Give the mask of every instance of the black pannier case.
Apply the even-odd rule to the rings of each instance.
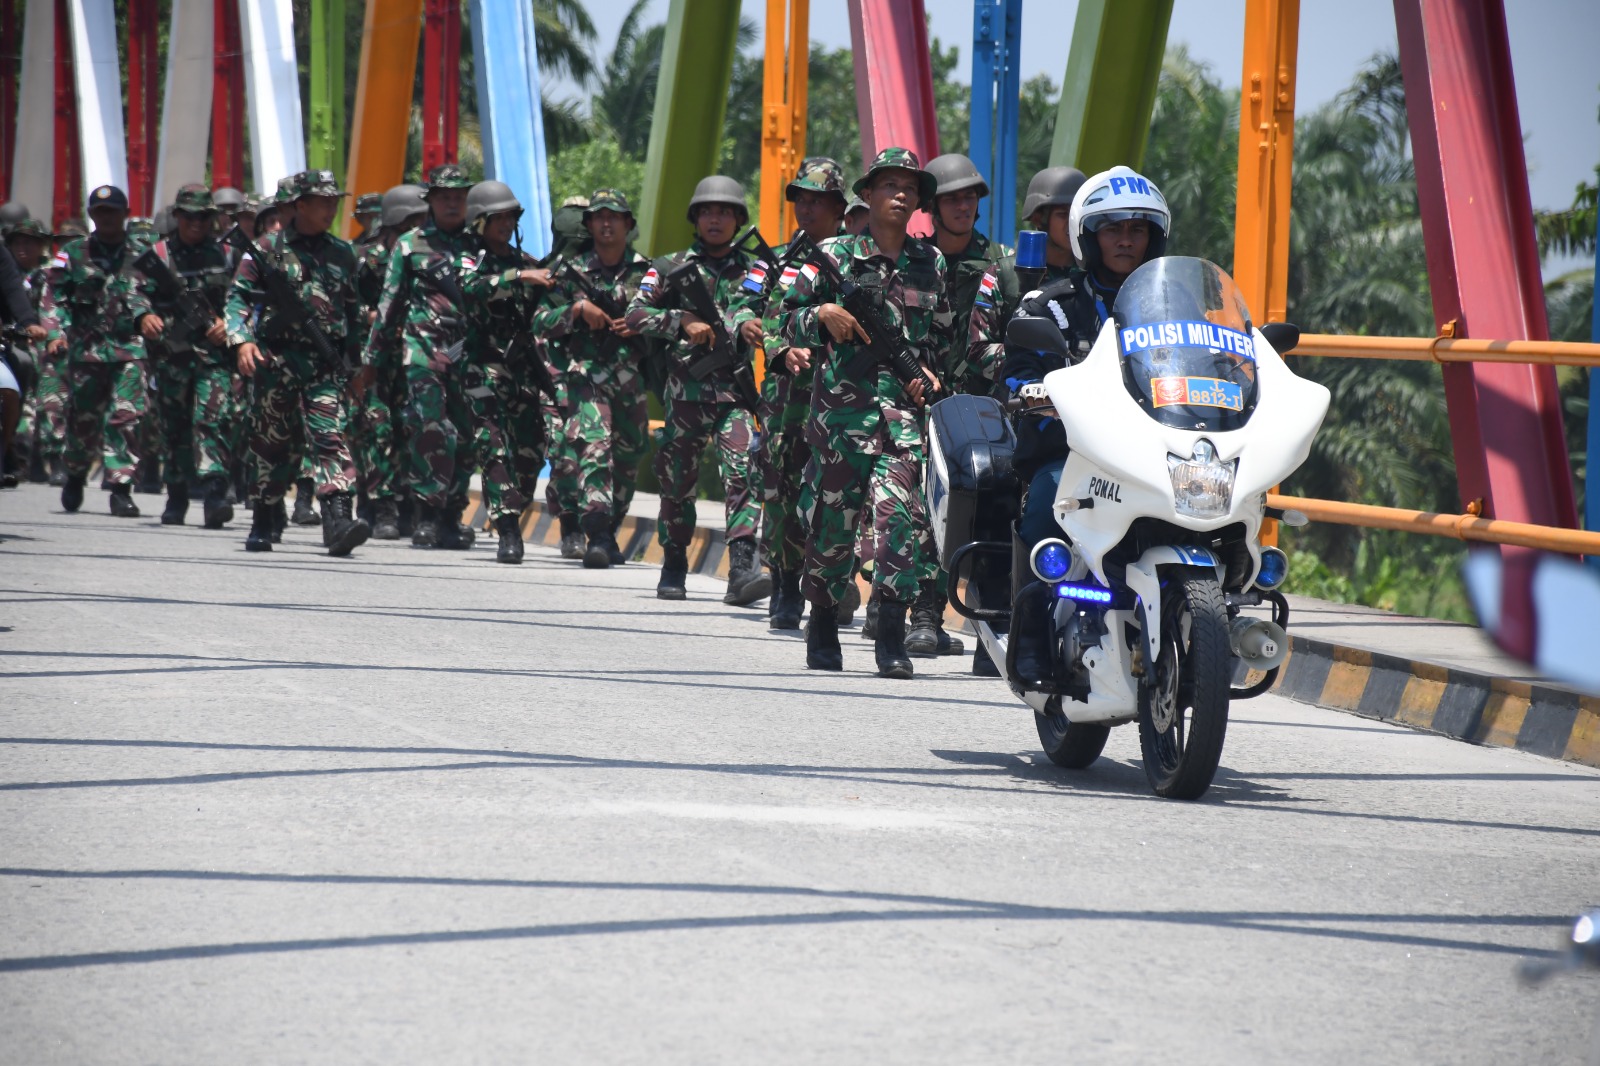
[[[930,411],[930,446],[926,474],[928,508],[942,566],[948,566],[951,555],[962,545],[975,541],[1000,541],[1010,544],[1012,524],[1018,516],[1020,490],[1014,468],[1017,443],[1014,430],[1001,402],[988,396],[955,395],[936,403]]]

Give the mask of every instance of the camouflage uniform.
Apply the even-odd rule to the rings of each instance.
[[[957,341],[966,343],[965,363],[970,368],[969,381],[973,383],[969,391],[983,392],[976,386],[979,378],[988,382],[991,392],[999,381],[999,370],[1005,358],[1005,331],[1024,294],[1018,277],[1013,253],[1002,258],[985,272],[976,291],[966,332],[957,334]],[[1040,287],[1067,278],[1073,269],[1071,265],[1060,267],[1048,265]]]
[[[725,491],[726,538],[729,542],[755,536],[760,514],[753,492],[752,449],[755,434],[750,413],[739,407],[730,372],[724,371],[705,381],[691,379],[686,368],[702,349],[689,343],[680,332],[685,311],[663,287],[665,276],[685,262],[695,263],[707,282],[716,304],[725,312],[747,274],[754,257],[736,249],[720,259],[709,257],[698,239],[689,249],[657,259],[646,272],[628,309],[626,324],[640,333],[672,341],[665,399],[665,426],[654,468],[661,487],[658,539],[663,546],[688,546],[696,523],[695,497],[701,456],[707,444],[714,440]]]
[[[401,487],[400,471],[403,445],[394,411],[402,405],[405,388],[403,367],[398,358],[398,346],[392,344],[372,356],[376,379],[358,400],[351,400],[349,442],[359,478],[359,487],[369,500],[391,499],[399,495]],[[356,280],[358,294],[368,319],[376,313],[393,243],[376,236],[359,251]]]
[[[152,283],[145,283],[145,296],[166,325],[161,338],[150,345],[151,362],[157,381],[157,397],[165,446],[164,481],[168,486],[187,485],[190,480],[228,476],[233,466],[237,416],[234,363],[226,349],[209,343],[201,332],[189,333],[176,318],[176,307],[161,302]],[[201,293],[217,318],[226,300],[233,275],[225,249],[214,237],[208,236],[194,246],[178,240],[161,240],[153,246],[155,253],[166,262],[181,285]],[[210,215],[214,210],[209,192],[202,185],[185,186],[177,193],[176,210]]]
[[[871,515],[870,545],[876,590],[891,600],[909,604],[917,595],[919,581],[934,577],[922,488],[923,437],[921,415],[887,365],[863,369],[852,365],[862,351],[854,344],[834,342],[819,320],[819,307],[839,298],[814,267],[802,267],[781,301],[782,342],[812,349],[816,376],[806,434],[815,452],[801,502],[808,529],[803,595],[823,609],[840,603],[856,571],[854,540],[858,513],[865,503]],[[885,320],[900,327],[907,344],[926,368],[943,367],[952,322],[943,257],[931,242],[908,236],[899,257],[892,261],[880,252],[869,233],[824,241],[822,248],[843,275],[878,293]],[[919,170],[915,155],[904,149],[887,149],[873,166]]]
[[[275,506],[301,471],[300,457],[293,451],[297,417],[303,421],[319,498],[350,493],[355,470],[344,436],[343,368],[325,365],[301,329],[278,325],[278,316],[268,301],[254,258],[246,257],[240,264],[226,303],[225,319],[230,349],[246,343],[259,343],[268,361],[254,374],[255,404],[251,449],[257,460],[254,496],[257,508]],[[355,288],[355,255],[349,243],[329,233],[305,237],[292,225],[269,236],[261,245],[263,252],[292,279],[331,344],[354,364],[360,352],[362,316]],[[295,178],[296,195],[338,195],[330,172],[307,171]],[[262,307],[259,324],[254,312]]]
[[[570,389],[571,361],[566,350],[566,344],[540,335],[538,342],[548,364],[552,368],[558,397],[546,399],[543,409],[547,433],[550,472],[545,495],[547,512],[560,519],[563,530],[574,531],[583,509],[582,473],[576,445],[567,438],[566,425],[572,410]],[[557,211],[553,220],[553,255],[563,258],[576,254],[589,236],[583,224],[584,212],[589,209],[589,197],[575,196],[567,199]]]
[[[67,341],[68,425],[65,458],[68,475],[81,484],[98,450],[103,464],[103,486],[108,489],[130,486],[139,458],[140,425],[149,407],[145,371],[146,349],[136,323],[151,310],[131,263],[142,250],[130,236],[115,244],[106,244],[93,234],[65,245],[52,262],[40,308],[52,342],[63,337]],[[104,186],[91,194],[91,201],[108,190]]]
[[[638,466],[646,450],[647,413],[638,358],[645,342],[613,343],[613,334],[588,329],[574,311],[577,303],[587,297],[578,283],[565,273],[558,274],[545,303],[534,317],[534,328],[558,344],[568,360],[568,401],[564,440],[576,456],[586,527],[602,522],[613,531],[627,513],[636,489]],[[628,246],[617,265],[607,268],[592,249],[575,253],[565,264],[566,270],[581,272],[593,287],[608,294],[624,308],[651,264]],[[587,210],[609,209],[632,216],[626,198],[614,189],[597,190]]]
[[[386,346],[396,346],[404,371],[407,399],[402,413],[409,440],[408,473],[412,492],[420,505],[439,510],[464,505],[473,467],[472,420],[464,389],[462,357],[466,331],[465,311],[425,273],[440,268],[454,274],[458,255],[475,247],[476,239],[464,226],[450,234],[439,229],[431,219],[422,226],[399,237],[391,253],[378,306],[378,316],[367,339],[363,362],[380,366]],[[429,176],[429,189],[467,189],[471,185],[460,166],[449,164],[435,167]]]
[[[540,395],[526,368],[505,359],[513,337],[528,329],[534,307],[541,301],[544,291],[518,279],[519,271],[535,266],[533,258],[515,247],[505,256],[485,250],[457,254],[456,267],[467,304],[467,361],[464,372],[475,435],[475,448],[481,465],[484,502],[491,518],[519,517],[531,502],[545,458],[545,428]],[[543,358],[530,343],[521,347],[521,358]]]
[[[32,349],[37,369],[37,379],[33,392],[24,399],[23,421],[19,421],[15,436],[19,440],[30,439],[33,453],[52,469],[60,464],[65,445],[67,390],[66,353],[48,354],[45,344],[35,344]],[[42,321],[41,305],[47,281],[47,266],[41,265],[26,273],[22,278],[31,305]],[[40,221],[29,218],[16,223],[7,233],[7,238],[17,235],[32,237],[48,245],[50,233]]]
[[[986,365],[981,361],[975,364],[969,359],[966,341],[980,291],[991,296],[994,287],[991,282],[987,293],[982,286],[1002,261],[1015,261],[1012,249],[973,230],[968,246],[958,254],[946,257],[947,265],[946,283],[953,315],[952,340],[946,364],[938,369],[942,381],[950,393],[990,394],[993,380],[985,373]]]

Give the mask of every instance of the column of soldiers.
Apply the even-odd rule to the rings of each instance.
[[[502,563],[522,561],[521,523],[547,462],[553,472],[546,505],[561,518],[562,553],[598,570],[627,561],[617,541],[647,449],[646,390],[658,393],[665,413],[652,468],[659,483],[660,599],[684,600],[702,459],[710,449],[722,486],[729,578],[723,602],[742,606],[766,599],[772,630],[805,629],[807,667],[842,670],[841,630],[857,607],[857,574],[870,578],[867,637],[881,676],[911,678],[913,658],[962,653],[961,642],[944,631],[945,579],[933,547],[922,489],[928,406],[942,394],[995,391],[1006,322],[1022,296],[1012,253],[976,228],[985,181],[964,155],[939,156],[924,169],[912,151],[887,148],[849,188],[835,160],[808,158],[787,188],[798,230],[774,250],[739,238],[749,223],[744,188],[726,176],[703,179],[686,208],[696,238],[689,248],[649,260],[632,249],[633,209],[615,188],[562,206],[556,251],[540,262],[521,249],[521,204],[501,182],[471,183],[458,165],[434,167],[425,186],[401,185],[354,205],[362,231],[352,245],[329,232],[345,193],[328,171],[304,171],[264,198],[185,185],[160,224],[129,224],[126,196],[108,185],[89,195],[90,233],[66,241],[45,269],[50,233],[36,222],[9,218],[5,232],[48,336],[29,432],[37,469],[61,487],[64,508],[77,511],[96,460],[115,516],[138,516],[132,493],[148,416],[159,416],[159,466],[167,497],[162,523],[184,524],[193,487],[199,489],[204,527],[223,528],[240,502],[253,510],[246,550],[266,553],[283,537],[289,488],[333,555],[347,554],[371,536],[434,549],[470,549],[475,533],[462,519],[475,472]],[[1072,267],[1067,211],[1083,175],[1058,167],[1035,176],[1023,210],[1049,236],[1047,280]],[[896,335],[919,371],[909,379],[881,357],[859,312]],[[931,240],[907,232],[916,211],[931,215]],[[758,393],[750,369],[758,354],[767,371]],[[995,672],[979,650],[973,672]]]

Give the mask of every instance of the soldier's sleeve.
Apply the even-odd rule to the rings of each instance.
[[[999,269],[998,265],[990,267],[981,280],[971,316],[966,340],[967,362],[988,380],[998,380],[999,367],[1004,355],[1004,338],[997,335],[1007,319],[1001,315]]]
[[[814,266],[807,265],[786,267],[779,284],[788,288],[779,304],[777,332],[783,343],[793,347],[820,348],[826,343],[818,315],[819,308],[833,299],[831,287]],[[829,256],[844,274],[844,257],[835,238],[823,243],[821,253]]]
[[[475,262],[472,269],[462,269],[467,265],[463,260],[472,261],[473,257],[465,253],[458,253],[455,263],[463,296],[469,301],[486,302],[517,298],[525,287],[519,279],[520,268],[512,268],[501,271],[487,271],[476,268]]]
[[[234,277],[224,309],[224,319],[227,336],[226,345],[231,348],[247,343],[255,343],[253,312],[260,299],[257,265],[253,257],[247,256],[241,260]]]
[[[925,365],[941,373],[950,365],[956,322],[946,281],[947,269],[943,254],[935,251],[936,275],[939,281],[938,302],[935,307],[929,333],[921,346]]]
[[[403,298],[402,290],[404,285],[407,242],[403,236],[395,245],[390,253],[377,306],[377,317],[373,322],[361,356],[362,365],[380,365],[382,351],[386,346],[398,344],[398,315],[392,313],[394,302]]]
[[[40,310],[41,322],[48,331],[48,341],[64,338],[71,325],[71,313],[69,301],[71,283],[70,274],[66,267],[66,254],[63,250],[56,258],[46,273],[44,290],[40,300]]]
[[[358,261],[353,246],[347,246],[349,253],[346,267],[342,272],[341,305],[346,324],[343,340],[345,356],[351,366],[362,366],[365,336],[365,318],[364,307],[357,284]]]
[[[575,282],[557,280],[546,292],[532,318],[532,327],[535,332],[541,333],[551,339],[558,339],[576,331],[574,309],[580,297]]]
[[[627,326],[642,334],[670,340],[678,339],[682,324],[683,312],[672,307],[664,290],[662,271],[656,262],[652,264],[640,282],[640,287],[628,305],[625,320]]]

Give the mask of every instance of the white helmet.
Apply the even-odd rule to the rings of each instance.
[[[1153,227],[1146,261],[1164,255],[1170,231],[1170,211],[1162,194],[1155,184],[1126,166],[1117,166],[1090,177],[1081,187],[1073,198],[1069,219],[1069,230],[1073,254],[1091,273],[1099,263],[1099,247],[1097,241],[1081,239],[1106,224],[1131,219],[1144,219]]]

